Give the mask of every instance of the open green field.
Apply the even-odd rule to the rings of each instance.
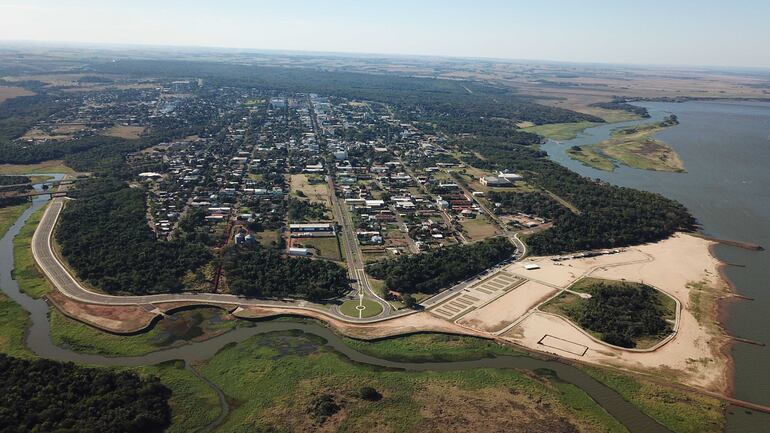
[[[528,127],[523,129],[524,131],[536,134],[552,140],[563,141],[574,139],[577,135],[581,133],[586,129],[601,124],[601,123],[592,122],[584,121],[586,122],[567,123],[547,124]]]
[[[330,192],[327,183],[324,181],[322,176],[301,174],[292,174],[290,180],[290,187],[297,197],[308,199],[312,203],[318,203],[323,204],[330,210],[332,206]]]
[[[0,164],[0,174],[9,175],[38,174],[56,173],[73,174],[77,174],[74,170],[66,166],[62,160],[51,160],[33,164]]]
[[[378,303],[369,299],[364,299],[360,304],[358,299],[347,301],[340,305],[339,310],[344,314],[351,317],[356,317],[366,318],[373,317],[382,312],[382,306]],[[359,311],[359,305],[363,305],[364,309]]]
[[[675,125],[675,122],[663,121],[614,130],[609,139],[596,144],[588,146],[582,146],[578,149],[574,148],[567,152],[570,157],[595,168],[607,171],[614,171],[613,160],[630,167],[647,170],[674,172],[685,172],[684,165],[676,151],[665,142],[652,138],[658,133],[671,126]]]
[[[31,324],[28,313],[20,306],[3,293],[0,293],[0,352],[14,357],[29,358],[34,357],[34,354],[27,348],[25,340],[28,326]]]
[[[308,248],[313,248],[316,250],[317,256],[338,262],[343,260],[340,247],[336,236],[334,237],[323,237],[294,239],[294,246],[301,245]]]
[[[81,352],[112,356],[137,356],[152,352],[171,345],[189,341],[206,339],[232,329],[237,326],[239,322],[228,317],[224,311],[214,308],[202,308],[178,312],[173,315],[173,319],[164,319],[147,332],[134,335],[118,335],[102,331],[65,316],[53,308],[50,313],[51,327],[51,338],[55,344]]]
[[[256,232],[255,234],[260,244],[265,247],[277,247],[280,243],[281,232],[275,230],[270,231],[266,231]]]
[[[23,212],[30,206],[29,202],[22,204],[4,207],[0,208],[0,238],[4,236],[5,234],[16,221]]]
[[[566,152],[571,158],[581,162],[585,165],[599,170],[608,171],[614,171],[615,167],[614,163],[610,159],[603,155],[596,149],[592,146],[581,146],[568,149]]]
[[[214,390],[184,367],[184,361],[173,361],[153,366],[140,367],[135,369],[139,374],[156,376],[173,392],[169,403],[172,413],[172,424],[164,433],[185,433],[194,431],[214,421],[220,413],[218,398]]]
[[[410,362],[447,362],[475,360],[503,355],[517,356],[523,354],[510,347],[501,345],[489,340],[474,337],[435,333],[420,333],[400,337],[371,341],[367,341],[345,338],[345,343],[360,352],[379,358],[393,361]]]
[[[513,370],[481,369],[450,372],[409,372],[385,370],[349,362],[345,358],[323,346],[321,338],[301,333],[283,332],[255,336],[240,344],[227,347],[199,368],[202,373],[224,391],[233,403],[233,410],[220,430],[230,432],[277,431],[332,431],[349,432],[372,431],[412,432],[431,431],[485,431],[491,419],[495,419],[495,427],[502,431],[542,431],[557,432],[578,431],[620,432],[627,431],[582,391],[547,374],[530,376]],[[382,397],[378,400],[365,400],[358,391],[363,387],[373,387]],[[319,401],[333,402],[323,411],[317,411]]]
[[[40,298],[53,288],[37,267],[31,248],[31,243],[35,230],[45,211],[46,207],[45,205],[32,214],[27,220],[19,233],[13,240],[14,248],[14,266],[13,275],[20,287],[21,291],[34,298]]]
[[[637,406],[646,414],[676,433],[715,433],[724,431],[726,420],[724,414],[725,404],[719,400],[698,394],[664,386],[630,376],[590,367],[586,367],[582,369],[599,381],[618,392],[623,398]]]
[[[482,215],[478,215],[476,218],[463,220],[461,224],[463,228],[467,233],[467,237],[474,241],[481,240],[497,235],[498,231],[495,225],[489,222],[486,217]]]

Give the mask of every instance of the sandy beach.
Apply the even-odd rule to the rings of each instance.
[[[637,351],[614,348],[597,341],[568,321],[558,316],[541,312],[533,312],[502,336],[507,340],[537,350],[585,362],[609,366],[635,372],[652,374],[711,391],[727,394],[731,391],[731,360],[725,347],[729,340],[718,321],[717,300],[730,295],[729,286],[719,273],[720,262],[710,254],[711,241],[684,234],[679,234],[658,243],[628,248],[621,253],[591,258],[569,260],[557,265],[548,258],[533,258],[528,261],[542,266],[536,271],[526,271],[521,267],[510,271],[540,281],[561,285],[571,278],[573,282],[580,278],[588,276],[599,278],[640,282],[653,286],[675,297],[682,305],[677,333],[669,342],[654,351]],[[570,342],[569,347],[584,347],[586,351],[566,350],[560,344],[547,343],[558,341]]]

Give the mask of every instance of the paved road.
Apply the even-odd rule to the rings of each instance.
[[[371,323],[411,314],[412,310],[397,312],[366,319],[351,318],[317,304],[306,301],[275,301],[249,298],[227,294],[190,293],[118,296],[93,292],[81,285],[69,272],[56,256],[52,248],[51,241],[53,231],[66,199],[62,198],[53,198],[42,218],[33,236],[32,243],[32,252],[38,264],[55,287],[64,295],[74,300],[88,303],[104,305],[137,305],[172,302],[190,302],[213,305],[251,306],[288,308],[313,311],[327,315],[339,320],[358,323]]]
[[[381,305],[383,311],[376,317],[386,317],[395,313],[395,311],[391,305],[374,291],[369,283],[368,278],[364,270],[365,264],[354,230],[354,225],[349,212],[344,209],[341,200],[336,196],[335,187],[331,176],[327,176],[327,182],[330,190],[333,210],[335,217],[340,224],[341,228],[341,238],[345,251],[349,274],[356,284],[358,297],[365,297],[373,300]]]

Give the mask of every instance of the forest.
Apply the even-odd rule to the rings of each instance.
[[[157,378],[141,378],[135,373],[83,367],[70,363],[63,363],[44,359],[24,360],[0,354],[0,432],[7,433],[49,432],[64,433],[139,433],[163,431],[171,422],[171,411],[168,402],[172,392],[160,383]]]
[[[228,246],[223,255],[223,267],[230,291],[234,294],[264,298],[282,298],[287,297],[307,299],[316,302],[322,301],[341,296],[350,290],[346,269],[332,262],[301,257],[293,258],[284,256],[277,250],[256,245]]]
[[[671,332],[671,326],[664,318],[670,313],[662,303],[656,290],[643,284],[619,282],[596,282],[588,291],[592,294],[590,298],[566,309],[566,314],[584,328],[601,334],[601,339],[606,342],[618,346],[630,348],[636,347],[636,340],[641,337],[654,336],[661,336]]]
[[[406,293],[434,293],[472,276],[504,260],[511,258],[516,248],[505,238],[499,237],[472,244],[445,247],[419,255],[410,255],[371,263],[366,266],[366,272],[374,278],[384,280],[388,289]]]
[[[650,114],[646,108],[630,104],[623,98],[615,97],[612,101],[604,102],[597,102],[590,105],[594,107],[607,109],[612,110],[622,110],[634,114],[643,118],[649,118]]]
[[[196,270],[211,260],[211,254],[206,246],[194,239],[190,240],[158,241],[146,222],[146,192],[139,188],[129,188],[124,182],[109,178],[99,178],[78,183],[78,188],[71,194],[76,200],[70,200],[62,213],[56,235],[63,255],[81,279],[107,292],[141,294],[176,292],[183,290],[182,279],[187,273]]]
[[[492,191],[488,194],[489,200],[501,206],[495,208],[497,212],[505,214],[512,214],[518,212],[542,217],[551,220],[566,216],[566,214],[572,212],[549,196],[541,192],[508,192]]]
[[[611,185],[603,181],[586,178],[548,159],[546,153],[528,146],[503,141],[466,139],[459,142],[462,147],[478,152],[483,158],[484,169],[512,170],[526,173],[528,182],[544,190],[556,194],[577,208],[579,213],[559,211],[551,216],[555,223],[555,227],[527,238],[527,242],[535,254],[554,254],[600,248],[618,247],[662,240],[679,230],[692,231],[697,223],[684,206],[659,194]],[[538,199],[538,208],[555,210],[549,196],[530,196],[526,200]],[[521,211],[533,210],[534,202],[525,205],[524,201],[516,199],[515,203],[523,205]]]

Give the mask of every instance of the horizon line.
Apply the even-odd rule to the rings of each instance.
[[[428,60],[432,59],[484,61],[490,61],[502,63],[518,63],[565,64],[589,66],[602,66],[631,67],[657,69],[672,68],[698,70],[737,71],[735,70],[762,72],[770,72],[770,66],[718,65],[636,63],[622,63],[606,61],[589,61],[513,58],[428,54],[386,53],[347,51],[323,51],[288,49],[221,46],[206,46],[150,43],[110,42],[60,41],[16,39],[0,39],[0,46],[5,44],[36,45],[45,47],[47,45],[76,47],[80,46],[87,49],[108,48],[117,49],[122,48],[153,49],[157,51],[178,49],[191,50],[243,51],[258,54],[279,54],[299,56],[320,55],[330,55],[347,58],[364,57],[408,58]]]

